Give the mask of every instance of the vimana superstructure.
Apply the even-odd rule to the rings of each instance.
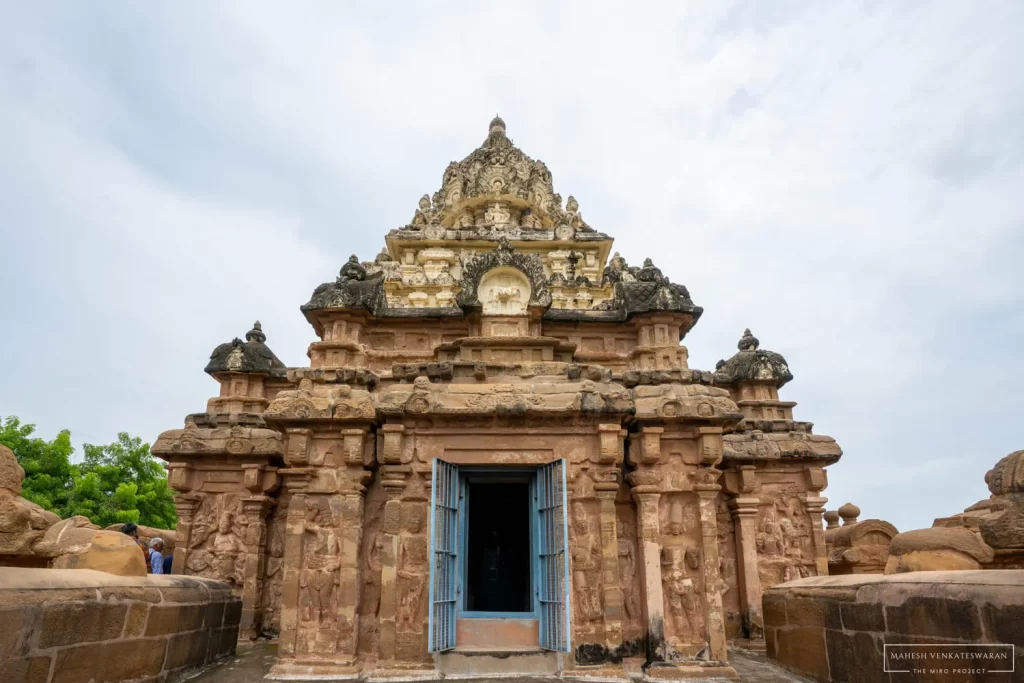
[[[384,249],[370,262],[351,257],[334,280],[319,286],[301,309],[315,333],[308,367],[288,368],[270,351],[259,323],[244,337],[216,347],[205,370],[221,384],[205,410],[160,436],[152,451],[167,460],[180,518],[173,571],[226,580],[243,598],[242,637],[278,634],[280,655],[272,675],[408,676],[516,670],[626,678],[629,667],[641,667],[650,678],[682,678],[694,673],[731,676],[726,642],[762,640],[761,591],[786,580],[827,573],[822,520],[826,467],[842,455],[836,443],[793,418],[794,403],[780,400],[778,390],[793,377],[784,359],[744,331],[737,352],[713,371],[690,370],[682,340],[702,315],[684,286],[674,283],[648,259],[638,268],[612,252],[612,238],[586,224],[573,197],[562,203],[546,166],[515,147],[496,117],[482,146],[445,169],[440,190],[421,199],[410,224],[386,234]]]

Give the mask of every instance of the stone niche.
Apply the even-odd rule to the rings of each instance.
[[[531,298],[532,290],[528,278],[518,269],[510,267],[498,267],[487,272],[481,279],[478,289],[478,297],[482,305],[484,315],[509,316],[525,315],[527,311],[527,305]],[[496,336],[518,336],[508,334]]]

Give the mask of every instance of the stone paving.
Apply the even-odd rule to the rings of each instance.
[[[188,683],[254,683],[262,680],[276,660],[277,654],[277,647],[275,643],[259,643],[261,644],[239,646],[236,656],[224,660],[190,679]],[[765,655],[744,650],[730,649],[729,654],[730,662],[740,675],[743,683],[808,683],[807,679],[794,675],[767,662]],[[541,677],[505,678],[510,683],[540,683],[552,679]],[[311,681],[296,681],[292,683],[314,683]],[[466,682],[472,679],[459,678],[460,682]],[[486,679],[493,682],[494,678]],[[706,679],[702,683],[709,683]]]

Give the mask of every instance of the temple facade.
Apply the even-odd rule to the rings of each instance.
[[[318,287],[301,310],[314,331],[309,367],[288,368],[271,352],[259,323],[244,337],[216,347],[205,370],[221,385],[204,412],[187,416],[184,428],[161,433],[152,452],[166,460],[180,518],[172,571],[226,580],[243,599],[242,638],[277,635],[280,655],[273,675],[372,676],[489,672],[495,660],[536,673],[575,672],[621,679],[635,666],[652,678],[683,678],[689,673],[729,675],[728,640],[762,640],[761,591],[789,579],[828,573],[822,518],[827,467],[842,455],[836,443],[793,418],[794,403],[779,399],[779,389],[792,378],[785,360],[745,331],[734,354],[711,370],[690,369],[683,340],[702,315],[685,286],[673,282],[648,259],[637,268],[612,251],[613,239],[585,223],[575,198],[556,195],[548,168],[514,146],[500,117],[493,119],[483,145],[445,170],[439,192],[422,197],[410,224],[387,233],[383,250],[370,262],[351,257],[335,279]]]

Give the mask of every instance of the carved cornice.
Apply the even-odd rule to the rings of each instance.
[[[758,431],[737,433],[723,435],[724,460],[729,461],[752,461],[789,459],[798,460],[817,461],[827,465],[838,461],[842,454],[842,450],[832,437],[797,431],[782,433],[765,433]]]
[[[280,433],[271,429],[238,426],[213,428],[197,426],[194,422],[190,422],[182,429],[164,431],[152,446],[152,453],[166,460],[172,460],[185,455],[203,456],[258,457],[284,457],[284,440]]]

